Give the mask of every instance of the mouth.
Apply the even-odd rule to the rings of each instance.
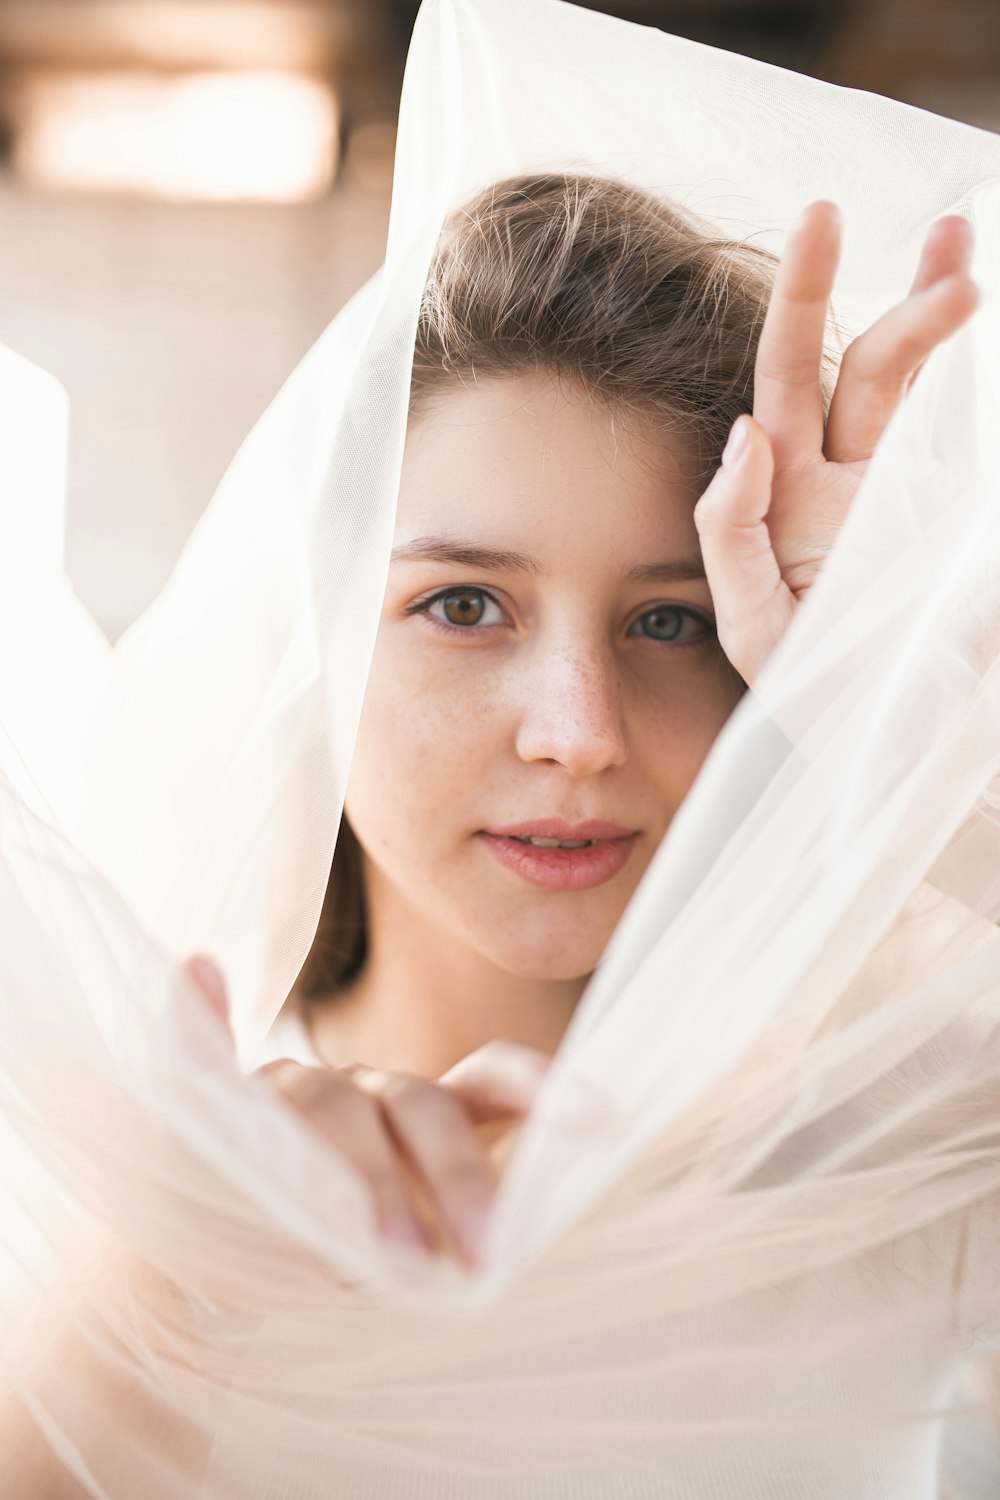
[[[634,836],[639,830],[605,820],[591,819],[574,823],[560,818],[546,818],[482,830],[492,836],[515,838],[522,842],[542,845],[565,844],[581,844],[612,841]]]
[[[480,831],[476,836],[500,865],[527,883],[552,890],[571,891],[590,889],[604,884],[618,874],[632,854],[640,832],[615,824],[594,822],[572,826],[557,820],[548,820],[543,824],[520,825],[513,829]]]

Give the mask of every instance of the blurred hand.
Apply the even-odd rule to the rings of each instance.
[[[979,293],[969,274],[973,245],[971,225],[959,216],[946,216],[931,226],[910,294],[850,344],[844,355],[826,422],[820,376],[828,305],[840,256],[841,216],[835,205],[820,201],[809,206],[790,235],[775,280],[756,357],[753,416],[743,415],[734,423],[722,464],[694,511],[721,644],[736,670],[751,687],[814,581],[834,543],[877,442],[929,354],[967,320],[978,305]]]
[[[473,1127],[527,1113],[551,1059],[537,1049],[507,1040],[494,1040],[463,1059],[437,1081],[353,1064],[327,1068],[303,1066],[289,1059],[276,1060],[257,1070],[285,1101],[334,1144],[371,1184],[380,1231],[389,1237],[411,1245],[461,1254],[470,1265],[476,1261],[480,1236],[498,1186],[498,1177]],[[219,1019],[228,1028],[228,999],[223,975],[212,960],[196,954],[184,966]]]

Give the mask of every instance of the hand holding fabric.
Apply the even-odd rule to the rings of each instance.
[[[488,1146],[496,1143],[498,1129],[509,1133],[511,1118],[527,1113],[551,1059],[539,1049],[497,1038],[459,1061],[436,1081],[355,1063],[320,1068],[305,1066],[285,1057],[256,1070],[286,1102],[333,1142],[371,1183],[381,1231],[400,1243],[449,1253],[456,1249],[470,1264],[477,1260],[483,1227],[499,1182]],[[186,961],[186,969],[220,1020],[228,1026],[228,997],[224,977],[213,960],[197,954]],[[581,1098],[582,1113],[590,1101]],[[487,1128],[485,1141],[479,1127]]]
[[[928,233],[910,294],[852,342],[844,354],[828,414],[824,419],[823,358],[828,306],[840,257],[842,216],[834,203],[811,203],[791,233],[775,279],[755,362],[753,417],[741,416],[733,426],[721,465],[694,512],[716,615],[720,645],[742,677],[751,687],[831,551],[876,445],[927,357],[972,315],[980,299],[969,273],[973,247],[972,226],[957,214],[939,218]]]

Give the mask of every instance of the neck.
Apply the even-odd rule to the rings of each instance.
[[[314,1046],[329,1065],[351,1062],[426,1078],[437,1078],[463,1058],[497,1037],[511,1040],[554,1054],[590,976],[551,980],[520,976],[500,967],[452,935],[439,930],[420,912],[416,912],[366,859],[365,878],[368,913],[367,956],[363,971],[351,984],[328,999],[311,1003],[311,1028]]]

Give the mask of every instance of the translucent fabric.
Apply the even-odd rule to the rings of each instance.
[[[1000,376],[1000,142],[992,135],[549,0],[430,0],[419,14],[407,67],[386,264],[334,321],[246,441],[158,599],[110,650],[61,574],[60,452],[66,408],[50,381],[11,356],[4,358],[0,697],[0,1416],[10,1495],[27,1494],[17,1457],[26,1419],[85,1493],[105,1500],[545,1497],[705,1500],[984,1500],[1000,1492],[993,1418],[1000,1344]],[[807,201],[829,196],[844,208],[847,245],[834,303],[841,330],[856,331],[905,293],[929,221],[954,210],[975,222],[980,311],[930,359],[882,440],[817,586],[714,745],[577,1009],[534,1110],[492,1150],[505,1169],[481,1269],[420,1258],[377,1234],[367,1183],[250,1072],[310,947],[328,877],[386,578],[419,299],[444,214],[491,180],[542,166],[616,174],[686,205],[728,233],[776,249]],[[238,1060],[178,964],[196,950],[216,956],[231,987]],[[598,1082],[616,1106],[604,1123],[574,1129],[560,1113],[574,1078]]]

